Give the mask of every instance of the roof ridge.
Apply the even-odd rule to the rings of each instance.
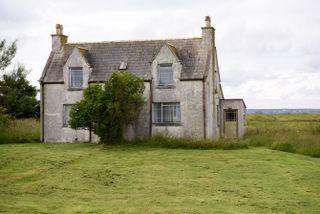
[[[186,40],[197,39],[201,39],[201,37],[188,37],[184,38],[169,38],[155,39],[139,40],[120,40],[108,41],[104,41],[88,42],[74,42],[66,43],[70,45],[86,44],[90,44],[105,43],[113,43],[136,42],[143,42],[154,41],[158,41],[175,40]]]

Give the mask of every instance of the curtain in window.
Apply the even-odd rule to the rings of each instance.
[[[154,103],[153,107],[154,109],[154,122],[157,123],[179,123],[181,119],[180,116],[180,103]]]

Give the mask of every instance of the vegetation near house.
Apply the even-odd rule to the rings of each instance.
[[[2,73],[11,63],[11,62],[15,55],[17,50],[16,41],[12,42],[8,47],[6,44],[6,40],[4,39],[0,41],[0,72]]]
[[[39,117],[39,103],[36,99],[37,92],[36,87],[32,86],[26,78],[29,71],[24,66],[19,64],[11,70],[8,71],[8,67],[15,55],[17,49],[16,46],[16,42],[10,43],[12,44],[6,47],[6,41],[2,40],[0,43],[0,70],[1,74],[0,85],[0,105],[1,109],[0,114],[0,120],[3,122],[7,121],[8,115],[12,116],[14,118],[20,118]]]
[[[73,106],[70,112],[70,119],[69,123],[72,128],[87,128],[92,131],[100,137],[101,142],[106,143],[116,143],[122,141],[123,137],[123,132],[126,127],[127,126],[135,121],[138,116],[141,109],[144,104],[143,92],[144,90],[144,84],[143,79],[133,74],[126,71],[116,71],[106,80],[103,86],[97,84],[95,85],[91,85],[85,89],[83,98]]]

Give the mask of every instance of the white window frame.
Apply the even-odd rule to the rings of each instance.
[[[73,105],[74,104],[63,104],[63,127],[69,127],[70,111]]]
[[[164,86],[173,85],[174,81],[173,80],[173,69],[172,64],[167,63],[165,64],[159,64],[158,66],[158,70],[159,86]],[[169,75],[169,79],[168,77],[169,81],[167,82],[162,82],[162,78],[161,78],[164,72],[170,72]]]
[[[181,122],[181,116],[180,103],[178,102],[155,102],[157,103],[153,103],[153,123],[156,124],[180,124]]]
[[[69,67],[69,88],[72,89],[82,89],[83,87],[83,67]],[[73,75],[74,72],[81,72],[81,86],[72,85],[76,82],[73,81],[74,76]]]

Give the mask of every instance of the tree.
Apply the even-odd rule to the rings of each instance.
[[[15,55],[17,50],[16,43],[16,41],[12,42],[9,46],[6,46],[6,40],[4,39],[0,41],[0,70],[1,72],[5,70],[11,63],[11,62]]]
[[[4,73],[11,62],[15,55],[17,50],[16,41],[12,42],[10,45],[6,45],[6,40],[0,40],[0,73],[2,76],[0,80],[0,107],[5,110],[0,110],[0,117],[7,118],[4,112],[12,116],[17,118],[32,117],[39,117],[40,108],[39,101],[36,100],[37,91],[35,87],[30,85],[30,83],[25,79],[29,71],[22,65],[18,65],[10,71]]]
[[[15,55],[16,51],[16,41],[12,43],[8,46],[6,46],[6,39],[5,41],[4,39],[0,41],[0,74],[1,76],[3,72],[11,62]],[[0,124],[5,124],[11,118],[9,114],[7,114],[7,109],[0,105]]]
[[[25,78],[28,72],[23,65],[18,65],[18,67],[13,69],[10,73],[4,74],[2,80],[0,80],[0,106],[1,106],[7,109],[7,113],[11,115],[16,118],[36,117],[39,116],[39,103],[36,99],[37,92],[36,87],[30,85],[29,81]]]
[[[4,107],[0,106],[0,126],[7,124],[11,118],[11,116],[5,112],[7,111]]]
[[[126,71],[117,71],[112,73],[109,79],[105,81],[104,86],[97,85],[93,85],[84,90],[84,95],[82,99],[72,107],[70,114],[70,124],[72,128],[86,128],[92,131],[100,137],[101,142],[106,143],[115,143],[121,141],[123,138],[123,131],[126,126],[133,123],[137,118],[144,103],[143,93],[144,87],[143,79]]]
[[[100,100],[103,93],[102,86],[100,85],[91,85],[86,89],[84,91],[83,98],[77,103],[72,108],[70,112],[70,119],[69,123],[71,127],[76,128],[81,128],[88,129],[90,134],[89,141],[91,142],[92,138],[92,134],[91,133],[95,131],[94,127],[95,121],[96,123],[98,119],[97,117],[99,114],[98,110],[99,110],[98,106],[96,106],[100,103],[98,101]]]

